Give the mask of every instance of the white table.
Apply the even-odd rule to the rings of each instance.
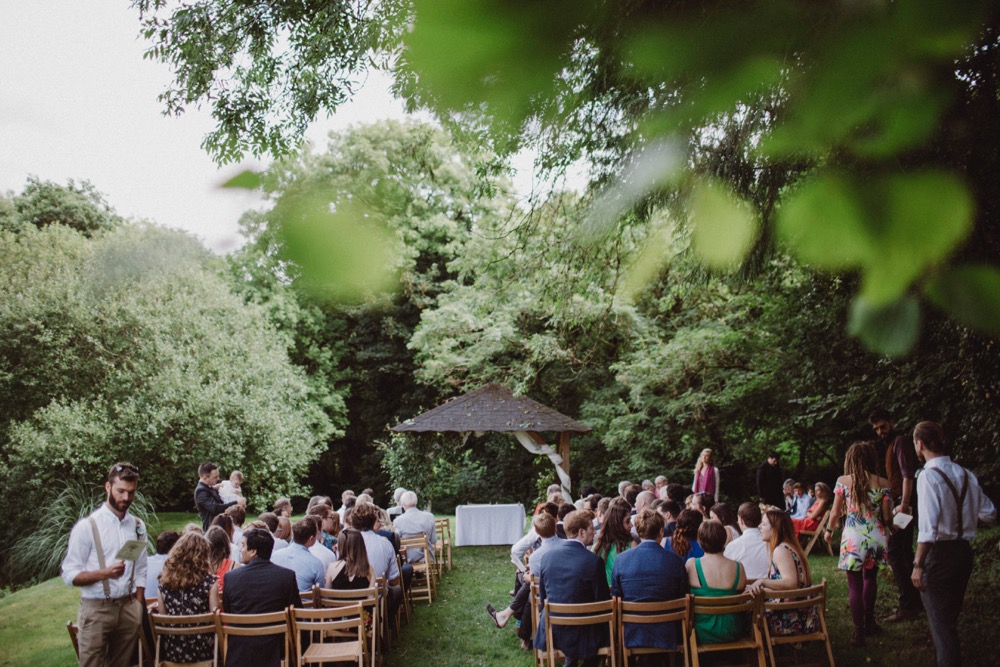
[[[486,545],[512,545],[523,536],[526,516],[524,508],[521,504],[503,504],[501,505],[461,505],[456,507],[456,523],[455,546]]]

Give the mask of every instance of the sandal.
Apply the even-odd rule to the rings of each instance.
[[[497,628],[501,628],[502,627],[497,619],[497,614],[495,610],[491,604],[487,604],[486,609],[488,613],[492,619]]]

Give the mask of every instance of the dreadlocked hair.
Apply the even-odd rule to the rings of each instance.
[[[874,445],[869,441],[860,441],[852,444],[848,450],[845,459],[845,474],[851,476],[851,486],[850,490],[852,509],[859,512],[869,513],[874,511],[874,506],[868,492],[871,478],[877,469],[876,462],[876,451]]]
[[[691,509],[686,509],[680,513],[677,519],[675,530],[671,538],[671,547],[674,552],[684,559],[692,548],[692,543],[697,537],[698,530],[704,519],[703,515],[699,511]]]

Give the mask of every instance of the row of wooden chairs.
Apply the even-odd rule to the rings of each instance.
[[[699,597],[690,595],[667,602],[627,602],[617,598],[602,602],[582,604],[558,604],[545,600],[543,607],[537,605],[537,587],[532,583],[531,598],[534,626],[538,628],[540,607],[545,609],[546,620],[546,649],[534,649],[535,666],[553,666],[565,657],[553,644],[553,626],[606,626],[611,641],[599,653],[610,667],[627,666],[632,656],[674,652],[681,657],[686,667],[699,667],[701,656],[709,652],[726,651],[745,651],[749,658],[746,663],[766,667],[765,652],[773,666],[777,667],[775,648],[780,645],[819,642],[823,643],[830,666],[835,665],[826,622],[827,583],[825,579],[820,584],[782,593],[782,599],[768,600],[746,594],[720,597]],[[698,642],[693,623],[694,616],[743,614],[750,620],[746,636],[731,642],[707,644]],[[625,624],[644,624],[675,622],[679,627],[677,648],[672,650],[648,647],[626,647],[625,642]],[[817,609],[820,629],[809,634],[773,635],[764,619],[766,612],[804,611],[811,608]]]

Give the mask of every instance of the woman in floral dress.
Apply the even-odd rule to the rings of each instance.
[[[809,587],[812,583],[808,561],[800,546],[790,517],[782,511],[772,508],[764,513],[759,529],[763,540],[768,543],[771,555],[770,569],[767,578],[755,580],[745,591],[758,595],[766,595],[771,600],[779,597],[766,594]],[[815,607],[802,610],[766,611],[765,619],[772,635],[790,635],[811,633],[819,630],[819,620]]]
[[[195,533],[184,533],[170,552],[161,575],[158,597],[158,613],[169,615],[188,615],[209,613],[219,607],[219,598],[216,576],[210,572],[210,554],[209,543],[202,535]],[[207,634],[176,636],[166,636],[162,638],[161,660],[181,663],[213,660],[215,632]]]
[[[835,497],[829,525],[835,526],[840,517],[846,512],[838,567],[847,572],[850,608],[854,627],[851,644],[863,647],[866,634],[877,634],[880,630],[874,619],[878,569],[887,565],[887,547],[888,527],[891,521],[892,503],[888,481],[876,474],[876,451],[873,444],[866,442],[856,442],[848,450],[845,460],[845,474],[838,479],[834,491]],[[824,537],[829,543],[832,537],[832,528],[827,528]]]

